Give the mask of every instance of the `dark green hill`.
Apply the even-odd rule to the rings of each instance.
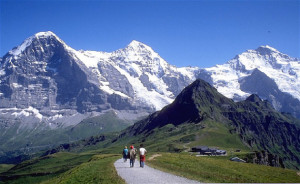
[[[234,128],[232,131],[238,134],[246,145],[250,147],[255,150],[266,150],[271,153],[280,156],[284,161],[286,167],[295,168],[299,169],[300,159],[300,135],[299,120],[291,116],[282,114],[274,110],[271,106],[267,101],[262,101],[257,95],[252,95],[244,101],[237,103],[238,109],[233,111],[223,112],[224,116],[230,120],[231,124]]]
[[[161,110],[151,115],[147,118],[139,122],[128,128],[126,133],[130,132],[134,132],[134,135],[139,134],[143,132],[147,132],[155,128],[162,127],[168,124],[171,124],[175,126],[185,123],[191,123],[195,124],[199,123],[204,120],[210,119],[221,118],[221,109],[226,108],[231,106],[235,106],[235,104],[232,100],[228,99],[221,94],[217,92],[217,90],[202,80],[197,80],[189,86],[184,89],[177,97],[173,103],[167,106]]]
[[[206,144],[210,146],[217,146],[223,148],[241,148],[252,150],[265,150],[282,158],[286,167],[299,169],[300,161],[300,124],[299,120],[287,115],[277,112],[268,101],[263,101],[256,95],[252,95],[244,101],[236,103],[217,92],[217,90],[202,80],[197,80],[181,92],[173,103],[167,106],[160,111],[153,114],[123,131],[118,140],[129,140],[134,143],[145,142],[155,147],[163,150],[163,146],[175,147],[174,150],[179,150],[183,148],[179,146],[185,142],[195,146],[198,143]]]

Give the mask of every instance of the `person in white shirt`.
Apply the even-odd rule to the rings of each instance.
[[[143,146],[143,144],[141,144],[139,149],[140,159],[140,167],[142,167],[143,168],[145,164],[145,156],[147,152],[147,151]]]

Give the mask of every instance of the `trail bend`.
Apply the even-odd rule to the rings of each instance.
[[[118,159],[114,164],[115,167],[117,171],[118,175],[124,179],[126,183],[131,184],[181,184],[185,183],[186,184],[199,184],[200,182],[181,177],[168,173],[152,168],[146,165],[145,166],[144,168],[141,168],[137,159],[133,168],[130,168],[128,159],[127,162],[124,162],[123,159]]]

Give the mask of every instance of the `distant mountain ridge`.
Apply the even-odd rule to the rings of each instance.
[[[269,46],[262,46],[255,50],[249,50],[237,56],[226,64],[204,69],[200,69],[196,67],[186,67],[178,68],[169,64],[150,47],[140,42],[134,40],[125,48],[110,53],[94,51],[77,51],[71,48],[53,33],[49,31],[38,33],[28,38],[19,46],[8,52],[1,61],[0,76],[1,80],[0,103],[1,108],[16,108],[25,109],[30,107],[41,112],[45,117],[49,111],[43,112],[44,106],[51,110],[62,109],[73,109],[81,113],[95,111],[101,111],[110,109],[123,110],[142,110],[147,113],[157,110],[172,102],[182,89],[197,78],[203,79],[209,82],[226,96],[235,100],[244,99],[251,94],[255,93],[271,102],[277,110],[288,112],[300,118],[298,111],[286,108],[287,102],[271,94],[263,94],[258,90],[253,88],[249,90],[241,86],[254,70],[259,70],[276,83],[279,91],[290,95],[290,101],[295,101],[298,109],[300,102],[300,83],[298,77],[300,73],[300,59],[290,57]],[[31,95],[37,91],[46,92],[51,95]],[[53,116],[61,117],[62,114],[55,112]],[[26,80],[29,76],[32,80]],[[29,96],[28,90],[32,91]]]
[[[111,52],[106,52],[74,50],[51,31],[38,33],[28,38],[20,45],[14,48],[0,59],[0,141],[16,141],[18,136],[25,132],[34,135],[48,129],[52,130],[75,126],[85,119],[95,116],[100,116],[112,111],[116,114],[118,118],[132,121],[161,109],[172,102],[183,89],[198,78],[203,79],[215,87],[222,94],[237,101],[244,100],[253,93],[271,102],[277,110],[287,112],[300,119],[300,82],[299,78],[300,72],[300,59],[290,57],[269,46],[262,46],[255,50],[248,50],[223,65],[217,65],[211,68],[185,67],[178,68],[168,63],[162,58],[150,47],[143,43],[134,40],[127,47]],[[35,146],[31,140],[25,145]]]

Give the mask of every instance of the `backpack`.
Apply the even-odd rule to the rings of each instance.
[[[136,157],[136,149],[134,148],[135,149],[131,149],[130,152],[130,159],[135,159]]]
[[[127,156],[128,154],[128,149],[123,149],[123,154]]]

